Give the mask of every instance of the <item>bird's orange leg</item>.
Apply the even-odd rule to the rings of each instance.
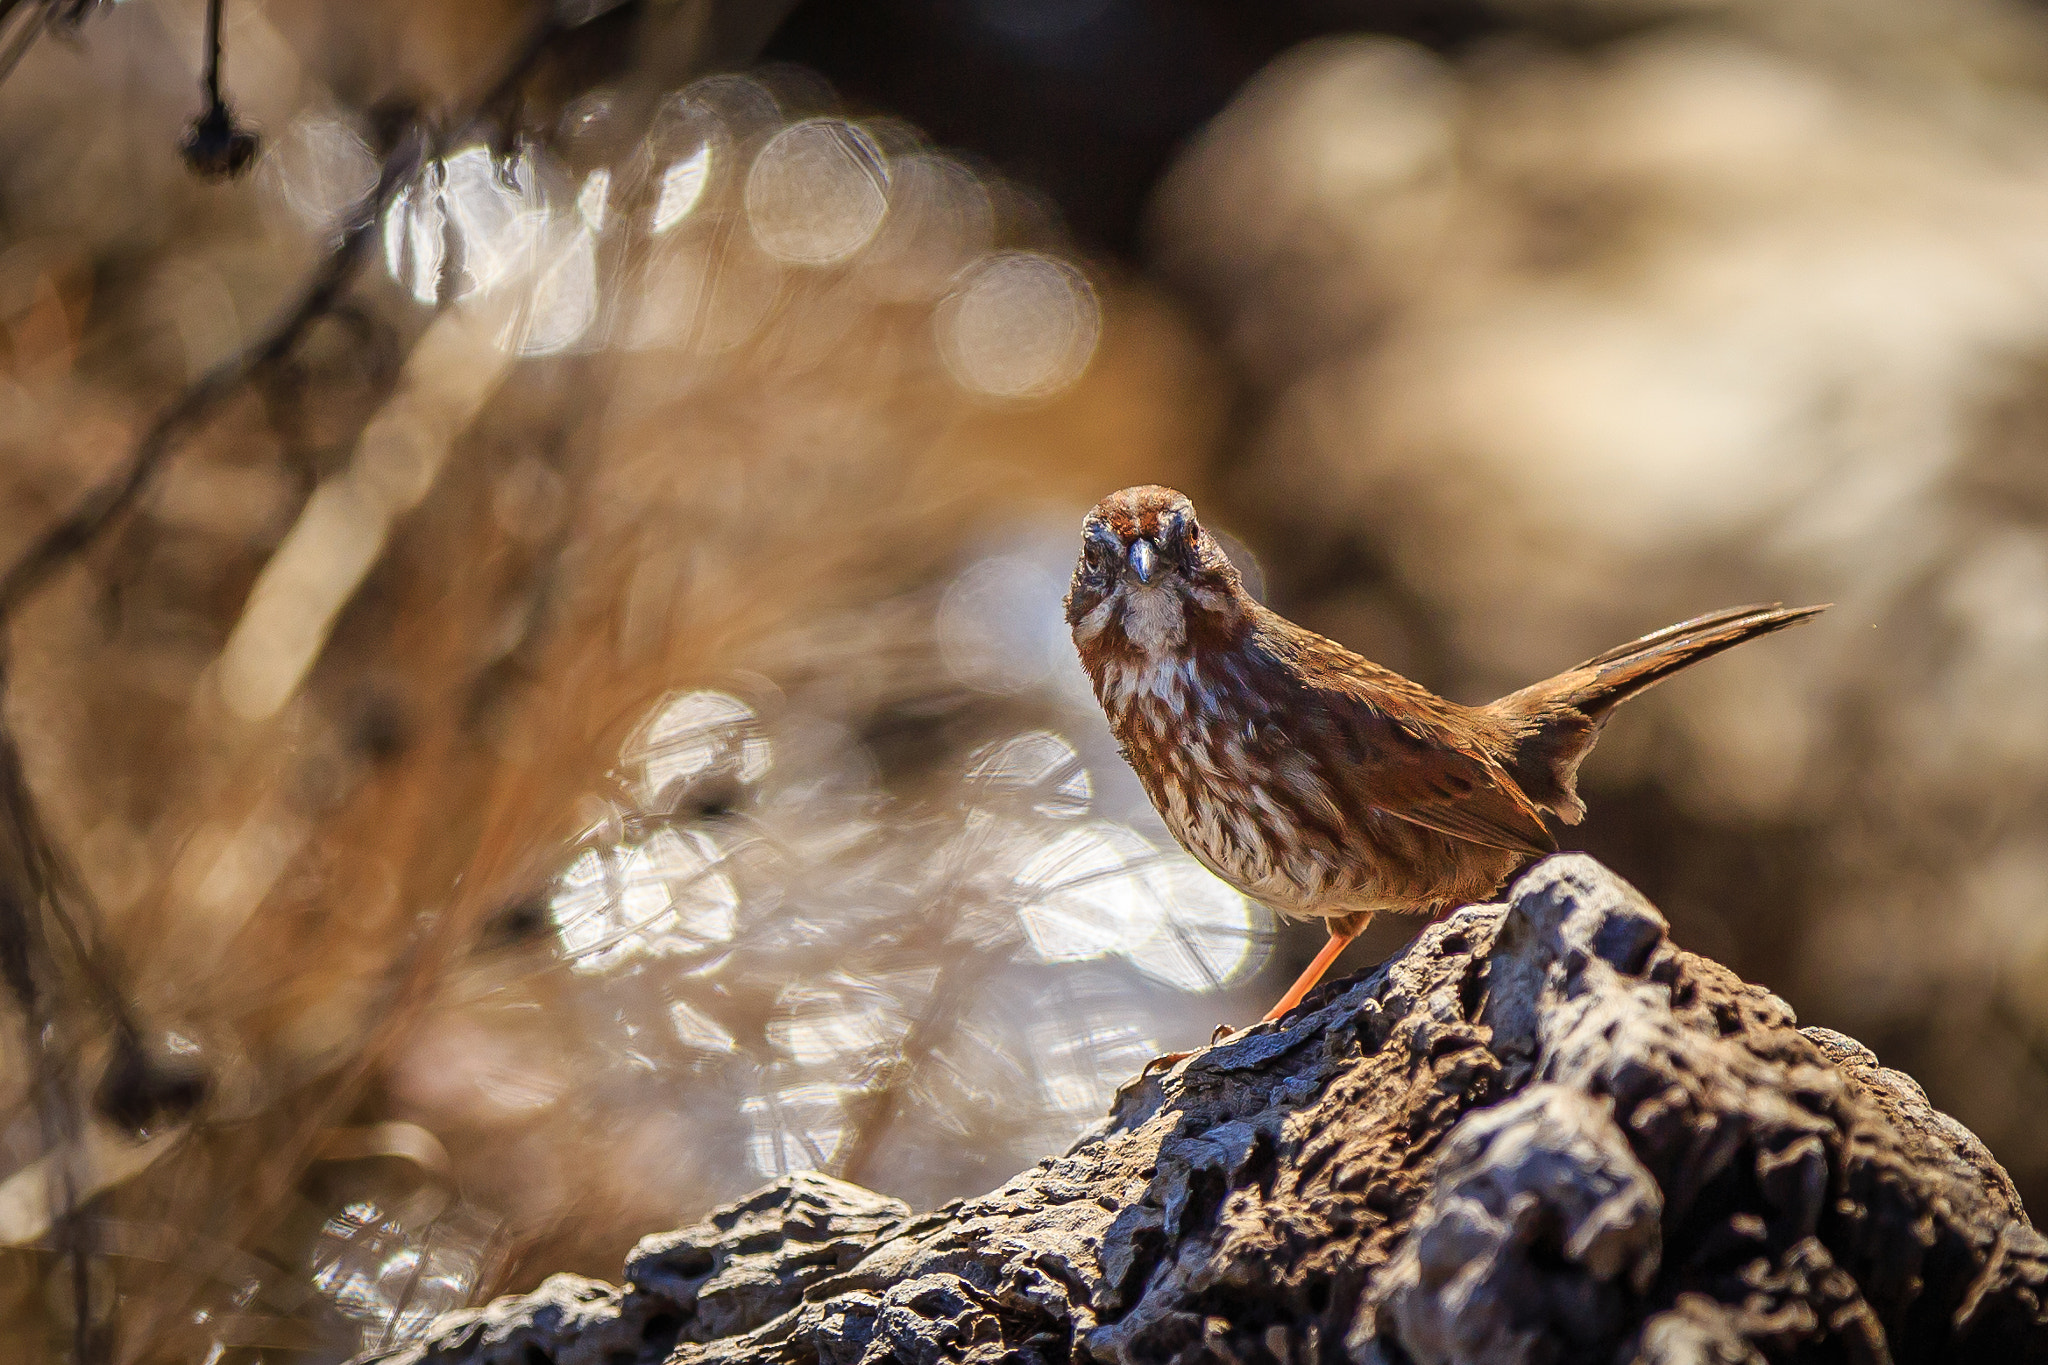
[[[1310,990],[1319,984],[1340,955],[1371,922],[1373,912],[1368,911],[1328,920],[1329,940],[1272,1009],[1264,1016],[1261,1022],[1276,1020],[1297,1006]]]
[[[1371,922],[1373,912],[1365,911],[1326,920],[1330,939],[1276,1005],[1259,1022],[1269,1022],[1279,1018],[1297,1005],[1322,979],[1343,951]],[[1141,1071],[1139,1079],[1156,1072],[1167,1070],[1194,1054],[1190,1051],[1180,1051],[1153,1058]],[[1211,1040],[1212,1045],[1242,1030],[1221,1025]]]

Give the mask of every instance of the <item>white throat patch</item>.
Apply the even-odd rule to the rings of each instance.
[[[1166,586],[1150,587],[1139,586],[1128,589],[1128,604],[1124,621],[1124,631],[1130,643],[1147,655],[1155,658],[1167,652],[1180,650],[1187,640],[1183,606],[1179,593]]]

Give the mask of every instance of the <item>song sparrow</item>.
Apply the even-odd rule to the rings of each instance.
[[[1483,707],[1456,704],[1266,609],[1243,589],[1238,573],[1181,493],[1142,485],[1110,495],[1089,514],[1065,610],[1074,640],[1114,734],[1151,800],[1179,842],[1216,875],[1284,916],[1325,918],[1331,940],[1266,1018],[1277,1018],[1298,1003],[1376,912],[1433,913],[1486,897],[1523,864],[1557,849],[1546,819],[1576,824],[1586,811],[1575,790],[1577,770],[1613,707],[1692,663],[1826,609],[1749,606],[1715,612],[1637,639]]]

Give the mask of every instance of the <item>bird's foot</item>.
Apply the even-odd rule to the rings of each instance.
[[[1170,1069],[1192,1056],[1201,1049],[1192,1049],[1163,1054],[1155,1057],[1146,1063],[1139,1073],[1139,1078]],[[1208,1046],[1214,1046],[1245,1031],[1242,1027],[1220,1022],[1212,1033]]]
[[[1117,1087],[1113,1109],[1120,1108],[1127,1096],[1142,1088],[1148,1080],[1157,1075],[1162,1075],[1193,1054],[1190,1050],[1159,1055],[1148,1061],[1138,1073]]]
[[[1166,1072],[1193,1055],[1193,1050],[1185,1050],[1159,1055],[1148,1061],[1139,1074],[1139,1080],[1152,1074]]]
[[[1193,1055],[1199,1048],[1162,1054],[1148,1061],[1139,1074],[1140,1078],[1159,1072],[1167,1071]],[[1208,1046],[1215,1046],[1245,1031],[1244,1027],[1220,1022],[1212,1033]]]

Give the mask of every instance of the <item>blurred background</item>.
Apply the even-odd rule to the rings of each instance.
[[[612,1275],[630,1244],[793,1169],[828,1169],[925,1207],[985,1189],[1074,1138],[1148,1057],[1253,1018],[1321,942],[1320,926],[1279,926],[1175,850],[1117,756],[1059,621],[1080,516],[1107,491],[1148,480],[1187,490],[1273,606],[1458,699],[1480,702],[1685,615],[1750,600],[1838,603],[1818,624],[1722,658],[1625,709],[1585,769],[1590,822],[1569,834],[1656,899],[1677,936],[1906,1069],[1988,1143],[2037,1206],[2048,1185],[2048,8],[2023,0],[834,0],[228,1],[210,124],[206,0],[0,0],[0,558],[5,740],[0,747],[0,1336],[8,1360],[335,1361],[413,1338],[434,1315],[565,1269]],[[1385,957],[1419,926],[1381,922],[1339,970]]]

